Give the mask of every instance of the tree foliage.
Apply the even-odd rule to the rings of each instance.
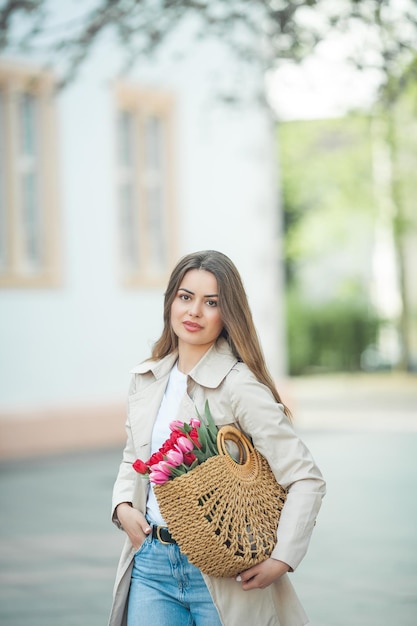
[[[375,215],[372,184],[372,171],[369,120],[366,116],[352,115],[347,117],[324,120],[307,120],[282,123],[278,127],[280,160],[282,167],[282,186],[285,228],[285,256],[288,287],[296,286],[300,271],[307,264],[334,265],[331,260],[340,257],[341,253],[350,254],[352,271],[359,252],[358,247],[370,245],[362,241],[363,231],[371,230]],[[329,281],[327,287],[334,295],[336,287]],[[313,287],[316,292],[323,291]]]
[[[290,292],[286,300],[288,325],[289,369],[291,375],[303,375],[311,373],[326,372],[357,371],[363,368],[364,356],[377,341],[378,329],[381,323],[373,310],[361,299],[336,299],[324,304],[313,304],[294,292]],[[375,360],[374,368],[388,368],[390,364]]]
[[[273,68],[284,59],[299,61],[312,51],[318,43],[333,33],[352,33],[356,41],[351,60],[359,67],[373,67],[380,71],[383,84],[387,85],[387,77],[400,76],[400,71],[411,58],[417,44],[417,6],[415,0],[272,0],[230,0],[224,1],[202,0],[89,0],[73,7],[76,18],[62,19],[56,5],[50,0],[6,0],[0,8],[0,50],[5,48],[31,50],[41,46],[53,57],[58,54],[66,63],[65,81],[70,81],[90,53],[96,41],[102,34],[111,32],[123,46],[127,66],[141,55],[148,55],[159,47],[186,17],[192,16],[198,24],[197,37],[212,35],[222,38],[241,58],[262,60],[265,68]],[[25,30],[13,28],[17,22],[26,24]]]
[[[387,363],[409,370],[415,370],[417,361],[417,301],[414,283],[417,235],[416,194],[417,86],[410,83],[399,98],[388,107],[382,98],[372,116],[356,115],[337,119],[295,121],[279,124],[279,140],[285,225],[285,247],[287,276],[290,298],[288,312],[290,366],[293,373],[309,366],[343,367],[338,353],[342,343],[331,340],[324,356],[315,343],[321,318],[330,326],[337,328],[339,317],[337,302],[346,308],[343,325],[347,328],[348,320],[356,329],[356,311],[362,311],[364,323],[372,317],[371,298],[380,318],[382,336],[387,328],[396,328],[399,342],[397,355],[382,342],[377,348]],[[370,277],[375,276],[376,266],[370,252],[381,234],[381,227],[389,230],[395,252],[397,288],[401,301],[401,309],[397,315],[386,311],[375,291],[375,283],[370,289]],[[391,299],[393,286],[379,261],[378,285]],[[356,349],[355,365],[359,362],[357,356],[370,345],[360,343],[359,338],[373,339],[362,333],[355,342],[346,342]],[[328,344],[321,338],[323,346]]]

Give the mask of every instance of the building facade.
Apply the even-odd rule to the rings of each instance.
[[[256,96],[263,87],[263,77],[256,66],[244,66],[245,96],[234,107],[222,100],[221,91],[242,83],[242,66],[221,41],[194,42],[186,23],[152,59],[140,58],[128,72],[120,73],[123,50],[111,41],[101,40],[72,83],[59,90],[60,60],[4,53],[0,60],[0,369],[0,455],[8,456],[116,443],[123,440],[124,403],[131,367],[148,356],[153,342],[161,333],[163,291],[171,269],[180,255],[201,249],[219,249],[230,256],[242,274],[271,373],[278,378],[286,372],[280,253],[281,240],[274,139],[269,112]]]

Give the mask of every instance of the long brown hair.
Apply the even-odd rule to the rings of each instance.
[[[231,260],[223,253],[213,250],[207,250],[189,254],[180,259],[170,277],[164,299],[164,328],[161,336],[154,344],[151,358],[158,360],[173,352],[178,347],[178,339],[172,329],[170,319],[171,306],[186,273],[194,269],[201,269],[211,272],[217,279],[220,312],[224,326],[221,334],[228,342],[236,358],[246,364],[258,380],[269,388],[277,402],[283,403],[267,368],[249,306],[247,296],[239,272]],[[290,415],[288,408],[284,406],[285,414]]]

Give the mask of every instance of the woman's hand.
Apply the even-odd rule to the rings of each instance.
[[[151,532],[151,528],[144,515],[128,503],[125,502],[118,505],[116,509],[117,517],[123,529],[127,534],[135,550],[139,549],[147,535]]]
[[[270,558],[240,573],[236,578],[236,582],[241,582],[243,590],[262,589],[267,587],[284,574],[290,570],[290,566],[284,562],[273,558]]]

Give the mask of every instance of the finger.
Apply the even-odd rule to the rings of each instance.
[[[258,573],[259,569],[256,565],[238,574],[236,578],[235,578],[237,582],[243,582],[251,580],[254,576]]]
[[[249,571],[245,571],[237,576],[235,579],[237,580],[235,581],[242,583],[242,585],[248,584],[249,582],[253,581],[256,576],[257,575],[253,573],[249,573]]]
[[[259,587],[256,577],[254,577],[246,581],[242,581],[242,588],[245,592],[247,590],[251,590]]]
[[[135,521],[137,525],[138,529],[146,535],[147,535],[151,532],[151,528],[145,516],[141,512],[136,510],[135,512],[136,514],[136,519]]]

